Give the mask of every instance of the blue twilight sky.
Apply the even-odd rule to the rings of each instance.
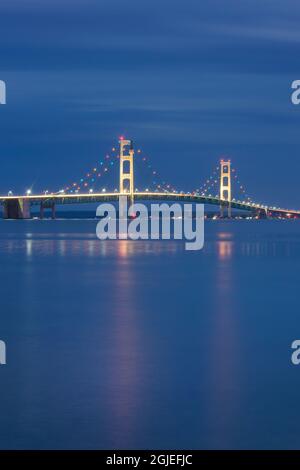
[[[295,0],[184,0],[0,0],[0,78],[7,82],[7,106],[0,106],[0,194],[12,189],[22,192],[33,183],[35,192],[41,189],[58,189],[84,174],[116,141],[120,133],[132,138],[149,156],[159,172],[180,189],[195,189],[205,180],[221,155],[230,156],[244,184],[257,201],[300,208],[299,180],[300,168],[300,108],[291,104],[291,81],[300,78],[300,3]]]

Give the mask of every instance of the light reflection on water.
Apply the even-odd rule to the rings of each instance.
[[[212,353],[211,382],[212,386],[209,405],[209,423],[215,423],[216,430],[214,438],[221,448],[230,447],[230,443],[232,439],[231,430],[236,424],[236,408],[241,400],[239,390],[240,390],[239,379],[240,373],[238,335],[238,319],[236,313],[238,309],[236,304],[237,300],[235,293],[236,280],[234,277],[235,273],[232,264],[232,258],[234,255],[234,243],[231,239],[233,234],[227,233],[224,235],[221,231],[218,235],[219,240],[216,243],[216,251],[218,259],[216,267],[216,289],[214,297],[215,302],[214,333],[212,336]],[[224,242],[224,238],[230,239]]]
[[[72,240],[67,239],[53,240],[28,239],[26,240],[0,240],[0,252],[11,254],[21,253],[22,254],[26,253],[29,257],[33,255],[48,256],[56,255],[63,256],[67,256],[82,255],[90,257],[99,256],[103,257],[114,254],[118,256],[123,257],[138,255],[142,253],[147,254],[152,254],[167,253],[171,254],[184,249],[178,242],[171,241],[157,242],[148,241],[150,242],[140,241],[134,242],[130,240],[117,241],[109,241],[101,242],[97,240]]]
[[[1,403],[0,448],[197,448],[298,447],[299,431],[293,432],[293,416],[300,412],[297,393],[300,375],[289,364],[289,345],[300,333],[298,309],[300,229],[296,224],[206,223],[206,243],[201,252],[186,252],[181,241],[100,241],[95,238],[95,223],[59,221],[47,224],[23,225],[0,224],[0,280],[1,298],[0,337],[6,339],[9,346],[8,366],[0,371]],[[276,424],[276,436],[272,431]]]
[[[117,299],[113,299],[111,313],[112,317],[111,342],[111,347],[115,352],[109,359],[107,366],[108,373],[107,380],[104,385],[107,389],[108,405],[112,411],[110,418],[111,422],[112,438],[117,448],[121,440],[124,446],[130,445],[130,440],[126,437],[131,435],[138,426],[138,416],[135,411],[139,404],[143,399],[139,386],[143,365],[141,359],[143,352],[143,346],[139,329],[138,312],[136,306],[136,296],[134,291],[135,281],[135,274],[132,270],[132,266],[124,262],[116,272],[115,281],[115,288],[118,294]],[[132,249],[128,241],[123,240],[118,243],[117,249],[119,258],[126,258]],[[124,313],[125,311],[126,321],[124,321]]]
[[[18,239],[4,240],[0,240],[0,252],[11,254],[21,253],[30,256],[34,255],[47,256],[66,256],[83,255],[91,257],[98,256],[102,256],[117,255],[121,257],[132,256],[144,254],[174,254],[180,252],[184,252],[184,242],[171,240],[169,241],[138,241],[124,240],[124,245],[121,241],[111,241],[109,240],[104,242],[93,239],[72,239],[67,238],[51,239],[30,238],[22,240]],[[213,255],[217,253],[220,260],[232,257],[234,249],[238,255],[246,257],[266,257],[275,256],[282,254],[287,257],[292,256],[298,256],[297,247],[298,243],[290,244],[283,242],[244,242],[236,244],[234,241],[207,241],[203,253],[205,255]]]

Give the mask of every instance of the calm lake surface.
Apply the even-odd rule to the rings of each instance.
[[[230,448],[300,448],[300,368],[291,364],[291,342],[300,338],[300,221],[206,221],[206,239],[204,249],[198,252],[185,252],[183,242],[167,241],[98,241],[95,236],[96,220],[27,221],[0,221],[0,285],[1,293],[0,338],[7,343],[7,366],[0,366],[0,448],[23,449],[38,448],[92,449],[179,448],[199,449]]]

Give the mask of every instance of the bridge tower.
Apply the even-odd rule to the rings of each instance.
[[[120,194],[125,195],[129,195],[131,203],[132,204],[134,200],[134,164],[133,166],[134,160],[134,155],[133,144],[132,140],[125,140],[122,136],[119,141],[120,147],[120,186],[119,190]]]
[[[220,209],[221,217],[225,216],[224,215],[224,209],[225,205],[221,203],[223,202],[221,201],[228,201],[226,204],[228,208],[228,217],[231,217],[231,202],[232,198],[231,195],[231,161],[229,160],[226,161],[222,160],[220,162],[220,168],[221,172],[220,177],[220,198],[221,202]]]

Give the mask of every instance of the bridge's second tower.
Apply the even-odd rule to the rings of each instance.
[[[120,145],[120,194],[128,194],[132,204],[134,199],[134,157],[133,142],[130,140],[126,140],[121,137],[119,141]]]
[[[231,192],[231,161],[229,160],[226,161],[222,160],[220,162],[220,168],[221,172],[220,177],[220,196],[221,204],[220,209],[222,218],[224,215],[224,209],[225,205],[221,203],[223,202],[221,201],[227,201],[226,205],[228,208],[228,217],[231,217],[231,199],[232,201]]]

